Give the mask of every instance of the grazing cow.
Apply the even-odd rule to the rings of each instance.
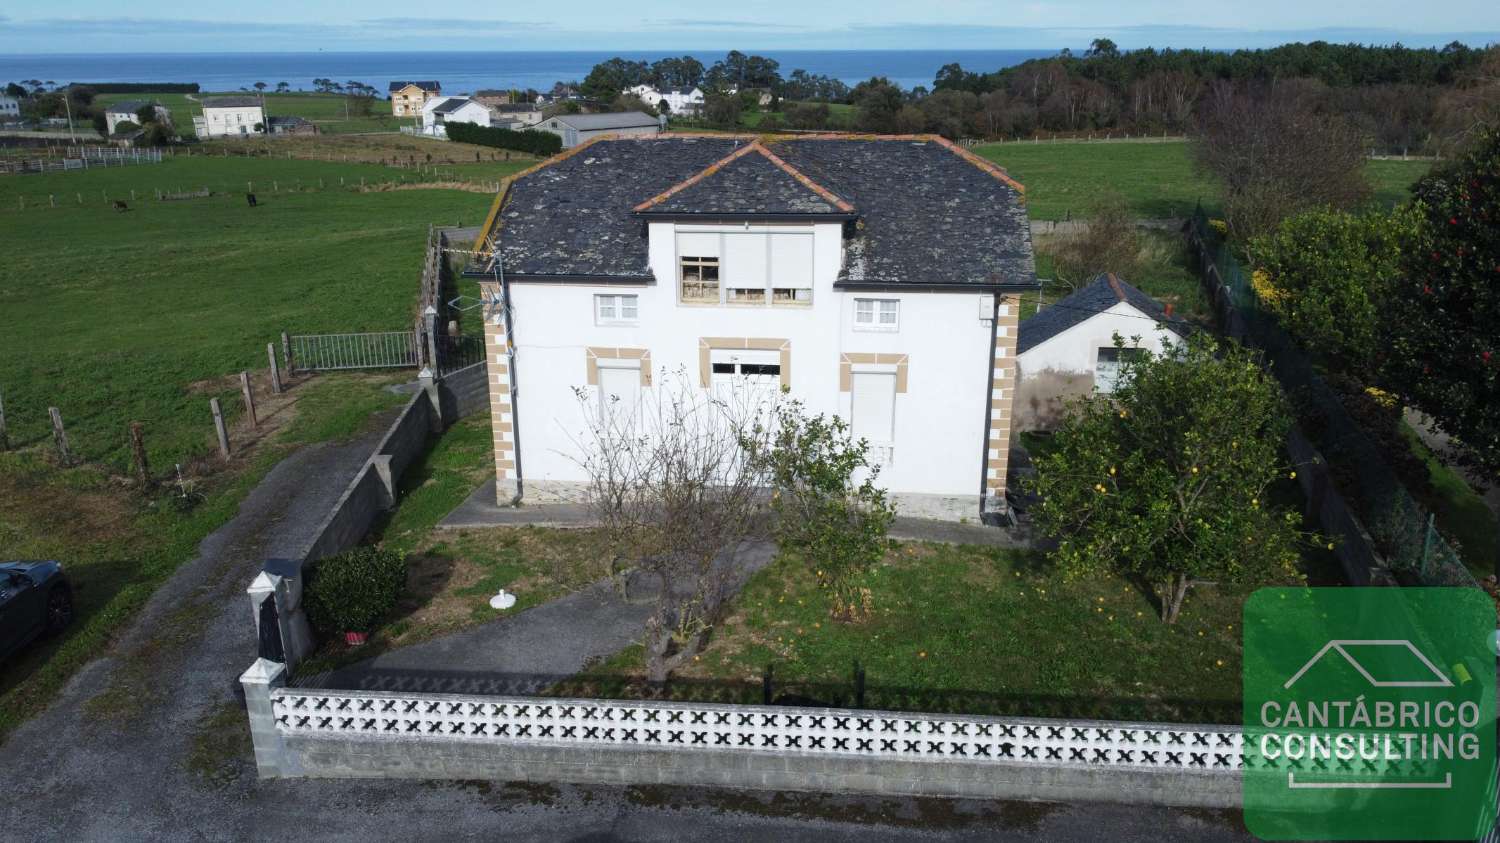
[[[247,193],[246,195],[247,203],[249,207],[257,207],[257,199],[255,193]]]
[[[112,200],[112,206],[115,211],[124,212],[129,210],[126,202],[119,200]]]

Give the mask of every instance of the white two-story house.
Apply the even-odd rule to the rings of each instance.
[[[996,166],[934,135],[862,139],[803,138],[766,142],[747,138],[663,136],[652,138],[604,138],[582,145],[521,174],[501,193],[482,237],[489,253],[469,269],[483,288],[499,502],[576,499],[585,479],[576,451],[593,413],[617,401],[637,403],[669,372],[706,391],[726,387],[789,393],[813,412],[839,414],[869,443],[882,467],[880,480],[904,514],[957,520],[1004,508],[1019,294],[1037,289],[1023,189]]]
[[[674,115],[695,114],[702,109],[705,99],[704,91],[697,87],[688,88],[676,87],[658,89],[652,85],[642,84],[627,89],[625,93],[634,95],[648,105],[658,109],[665,105],[665,110]]]
[[[466,97],[439,97],[428,101],[421,107],[421,130],[423,134],[435,137],[446,138],[446,124],[463,122],[485,127],[492,126],[492,112],[488,107],[473,99]]]
[[[202,100],[202,115],[192,117],[198,138],[225,137],[244,137],[254,134],[261,134],[266,131],[267,120],[261,100],[255,96],[225,96],[221,97],[207,97]]]

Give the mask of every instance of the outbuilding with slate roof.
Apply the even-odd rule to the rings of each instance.
[[[765,138],[669,134],[651,138],[605,138],[582,144],[516,176],[498,198],[480,239],[480,258],[468,269],[483,289],[499,501],[576,498],[587,479],[577,452],[591,422],[633,412],[668,380],[754,404],[795,397],[811,412],[840,415],[868,442],[891,498],[905,515],[957,519],[1004,514],[1020,295],[1037,290],[1024,189],[1001,168],[937,136],[808,136]]]
[[[1051,429],[1058,422],[1066,399],[1095,392],[1111,392],[1117,385],[1122,365],[1142,348],[1157,354],[1188,332],[1188,324],[1165,306],[1115,274],[1107,272],[1065,298],[1048,305],[1020,323],[1017,351],[1018,385],[1015,412],[1017,430]],[[1115,336],[1121,337],[1125,347],[1116,347]]]

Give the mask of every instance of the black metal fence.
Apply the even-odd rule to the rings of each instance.
[[[1474,587],[1478,585],[1455,548],[1434,528],[1432,516],[1415,500],[1389,464],[1384,451],[1350,413],[1337,391],[1320,375],[1309,358],[1281,326],[1275,315],[1261,308],[1248,276],[1199,206],[1191,220],[1192,234],[1204,257],[1203,276],[1227,334],[1262,351],[1271,370],[1298,408],[1299,422],[1310,444],[1326,458],[1336,482],[1388,567],[1425,585]]]

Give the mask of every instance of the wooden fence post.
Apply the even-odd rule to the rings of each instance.
[[[55,445],[63,465],[72,465],[72,457],[59,408],[50,407],[48,411],[53,429]]]
[[[9,446],[8,437],[5,420],[3,399],[3,395],[0,395],[0,451],[8,450]]]
[[[274,343],[268,343],[267,349],[273,393],[278,395],[283,393],[283,389],[280,377]]]
[[[220,403],[217,398],[212,398],[210,403],[221,456],[227,460],[230,455],[230,445]]]
[[[253,427],[258,427],[258,419],[250,379],[247,371],[241,371],[240,378],[243,398],[248,416]]]
[[[295,367],[288,333],[283,331],[281,334],[281,338],[283,361],[286,370],[289,376],[295,373]]]
[[[139,422],[131,422],[129,426],[129,432],[132,455],[133,468],[143,489],[150,486],[149,468],[143,438],[143,425]]]

